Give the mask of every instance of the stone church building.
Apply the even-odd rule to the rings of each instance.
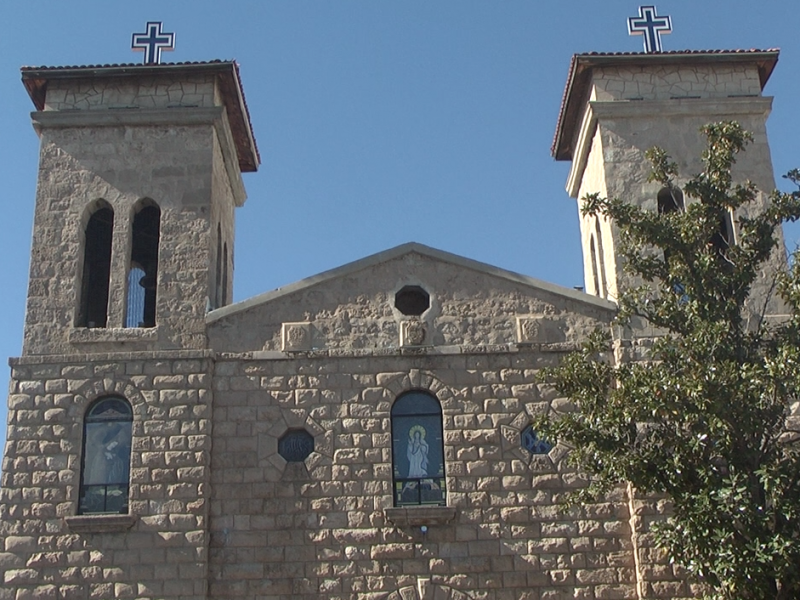
[[[41,142],[23,355],[11,360],[8,431],[0,499],[0,600],[181,599],[519,600],[685,598],[696,593],[653,547],[649,527],[665,507],[622,488],[600,503],[566,508],[565,495],[586,482],[566,461],[567,449],[538,438],[531,417],[568,405],[535,377],[541,368],[555,364],[596,328],[610,326],[625,279],[617,255],[618,233],[607,221],[581,217],[586,294],[411,242],[233,305],[234,212],[246,199],[242,174],[257,170],[259,158],[237,65],[228,61],[180,64],[24,68],[21,77],[35,108],[31,119]],[[697,128],[710,121],[735,118],[756,136],[735,173],[766,191],[775,187],[765,128],[772,101],[761,93],[778,59],[778,51],[582,54],[572,57],[552,151],[555,159],[571,161],[567,192],[576,199],[594,191],[660,210],[659,184],[648,183],[644,151],[657,143],[673,155],[683,174],[697,172],[704,140]],[[618,359],[635,359],[649,331],[617,332]],[[736,214],[722,233],[735,244]]]

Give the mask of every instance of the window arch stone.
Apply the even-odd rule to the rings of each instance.
[[[426,600],[430,599],[441,600],[470,600],[471,596],[466,593],[432,581],[426,577],[419,577],[416,586],[405,586],[389,594],[386,600]]]

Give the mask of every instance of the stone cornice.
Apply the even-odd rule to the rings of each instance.
[[[125,108],[65,111],[35,111],[31,113],[33,127],[40,136],[44,129],[55,129],[93,127],[109,127],[130,126],[135,127],[158,126],[190,126],[213,125],[219,141],[236,206],[242,206],[246,199],[246,193],[239,168],[235,143],[226,110],[224,106],[212,107],[184,107],[145,109],[135,107]]]
[[[567,181],[566,189],[570,197],[577,198],[594,136],[598,122],[604,119],[635,118],[664,118],[677,116],[688,117],[713,117],[716,121],[720,118],[744,115],[763,115],[765,119],[771,111],[773,98],[768,96],[751,97],[747,96],[722,98],[677,98],[660,101],[645,100],[639,101],[588,101],[578,131],[573,154],[573,159]]]

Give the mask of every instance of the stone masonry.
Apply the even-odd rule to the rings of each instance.
[[[527,450],[524,433],[538,414],[572,410],[539,376],[597,328],[610,329],[619,292],[628,284],[617,260],[618,233],[606,222],[582,218],[581,232],[588,293],[567,289],[417,244],[403,245],[233,305],[234,210],[246,200],[240,173],[256,170],[259,160],[235,63],[212,62],[174,65],[24,69],[23,81],[37,110],[32,116],[41,144],[24,354],[11,360],[8,433],[0,493],[0,600],[221,599],[445,600],[682,599],[700,595],[654,546],[649,526],[668,515],[669,505],[622,485],[597,504],[569,505],[568,495],[586,484],[586,476],[570,465],[568,447]],[[577,55],[573,60],[553,148],[555,158],[573,161],[567,189],[575,198],[590,192],[623,196],[654,210],[658,186],[646,182],[643,150],[657,142],[676,156],[685,174],[696,169],[699,124],[736,115],[755,133],[756,143],[736,172],[769,190],[772,179],[765,123],[771,102],[760,93],[777,59],[777,51],[735,53],[667,53],[656,55]],[[396,507],[395,402],[407,392],[419,392],[441,409],[445,501]],[[126,401],[132,412],[127,502],[121,512],[91,512],[81,503],[87,468],[89,414],[107,398]],[[125,327],[134,215],[143,200],[160,207],[155,327]],[[77,317],[87,257],[87,226],[101,201],[113,211],[106,327],[82,326]],[[640,360],[655,332],[614,330],[617,360]],[[313,441],[303,459],[287,457],[279,444],[291,432]]]
[[[8,436],[3,468],[2,525],[3,551],[0,555],[0,568],[4,573],[0,596],[3,600],[44,599],[204,597],[207,571],[210,462],[211,395],[209,390],[213,365],[208,351],[181,351],[164,358],[148,353],[14,359],[12,363]],[[91,401],[106,394],[119,394],[128,399],[134,410],[133,443],[131,458],[130,513],[92,523],[92,516],[75,516],[80,477],[83,415]]]
[[[211,519],[210,588],[211,597],[344,598],[378,599],[427,579],[443,589],[464,590],[470,598],[512,599],[557,598],[636,598],[628,505],[622,492],[600,504],[574,508],[559,507],[567,492],[584,484],[584,478],[567,465],[561,447],[544,456],[533,456],[520,447],[520,432],[535,414],[563,403],[534,380],[537,369],[557,361],[560,353],[520,352],[399,357],[348,357],[277,360],[220,360],[216,365]],[[443,405],[449,506],[456,510],[452,520],[440,523],[434,515],[415,520],[392,513],[390,407],[397,395],[414,388],[433,391]],[[278,436],[298,425],[315,432],[319,447],[303,464],[287,463],[273,453]]]

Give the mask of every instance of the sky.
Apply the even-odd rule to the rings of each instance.
[[[4,309],[0,314],[0,356],[19,356],[21,348],[39,142],[29,122],[32,105],[20,82],[19,67],[141,62],[143,54],[130,51],[131,33],[144,31],[146,21],[161,21],[176,37],[176,50],[163,55],[164,62],[237,59],[262,163],[258,172],[243,175],[249,201],[237,211],[234,294],[235,302],[411,240],[567,287],[583,285],[576,204],[564,190],[569,164],[552,160],[550,149],[571,56],[582,52],[642,51],[642,37],[627,35],[626,18],[637,15],[639,3],[624,0],[240,0],[218,1],[4,0],[0,12],[0,175],[5,228],[0,240]],[[768,132],[778,187],[791,189],[779,175],[800,165],[797,142],[800,131],[800,46],[796,0],[673,0],[656,4],[659,15],[671,15],[674,32],[663,37],[663,50],[781,48],[779,63],[763,93],[775,97]],[[800,241],[800,225],[786,227],[787,246],[792,250]]]

